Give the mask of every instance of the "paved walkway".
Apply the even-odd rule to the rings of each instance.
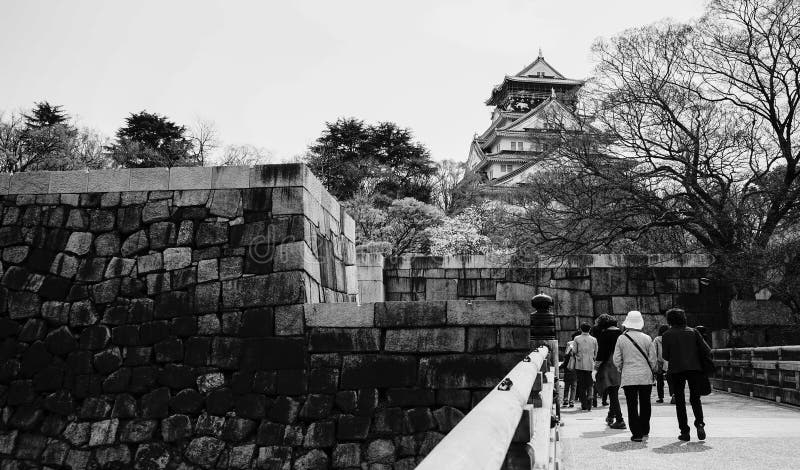
[[[656,404],[653,398],[650,440],[640,443],[631,442],[629,430],[611,430],[604,424],[608,407],[595,408],[589,413],[575,409],[562,409],[561,447],[563,470],[649,469],[712,470],[716,469],[731,470],[759,469],[780,470],[800,470],[800,408],[792,408],[721,392],[703,398],[707,437],[705,441],[698,441],[693,426],[690,443],[677,440],[679,432],[674,407],[667,404]],[[620,393],[623,415],[627,415],[623,394]],[[687,410],[690,424],[693,419],[687,396]]]

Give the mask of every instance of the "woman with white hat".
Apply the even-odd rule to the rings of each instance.
[[[654,381],[654,368],[657,363],[657,359],[650,336],[642,332],[644,321],[640,311],[629,311],[623,324],[626,329],[625,333],[617,340],[613,356],[613,362],[621,372],[621,384],[626,398],[628,415],[628,426],[632,433],[631,441],[640,442],[649,435],[650,428],[651,406],[650,398]]]

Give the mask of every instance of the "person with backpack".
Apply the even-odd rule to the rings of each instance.
[[[564,390],[562,408],[573,408],[577,390],[577,376],[575,367],[576,363],[576,353],[575,338],[582,333],[578,330],[572,334],[572,340],[568,342],[566,347],[563,361],[561,365],[564,375]]]
[[[642,315],[639,311],[629,311],[623,324],[626,330],[617,340],[613,355],[614,365],[621,371],[621,386],[624,392],[626,400],[628,417],[628,425],[631,432],[631,441],[640,442],[650,434],[651,404],[650,400],[654,378],[655,365],[657,361],[657,356],[650,337],[641,330],[645,327]]]
[[[685,403],[685,388],[688,383],[691,406],[698,439],[702,441],[706,439],[705,424],[701,396],[710,394],[710,386],[707,374],[713,366],[710,347],[699,333],[695,329],[688,327],[684,310],[677,308],[673,308],[666,311],[667,321],[671,327],[662,335],[663,359],[669,362],[669,372],[671,380],[671,384],[674,388],[675,407],[680,431],[679,440],[684,441],[690,441],[690,430]]]

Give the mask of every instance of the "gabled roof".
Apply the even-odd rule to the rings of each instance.
[[[544,129],[544,126],[539,126],[540,117],[549,109],[553,109],[572,123],[577,123],[577,119],[574,117],[572,112],[558,100],[553,96],[544,101],[527,113],[508,125],[502,130],[517,131],[523,131],[529,129]]]
[[[552,67],[543,57],[540,49],[538,58],[533,62],[528,65],[515,75],[517,77],[537,77],[550,78],[567,79]]]

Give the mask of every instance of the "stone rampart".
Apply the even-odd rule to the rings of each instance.
[[[630,310],[640,310],[645,316],[648,333],[653,334],[659,325],[667,323],[663,314],[669,307],[680,306],[686,310],[692,325],[703,324],[712,328],[727,328],[722,299],[712,281],[705,278],[711,258],[700,255],[607,255],[578,255],[555,259],[537,259],[529,262],[509,261],[482,255],[437,257],[431,256],[409,256],[385,260],[384,279],[386,300],[435,300],[468,299],[526,300],[538,293],[546,293],[554,298],[553,312],[557,313],[560,345],[564,343],[583,320],[591,322],[596,316],[606,313],[622,317]]]

